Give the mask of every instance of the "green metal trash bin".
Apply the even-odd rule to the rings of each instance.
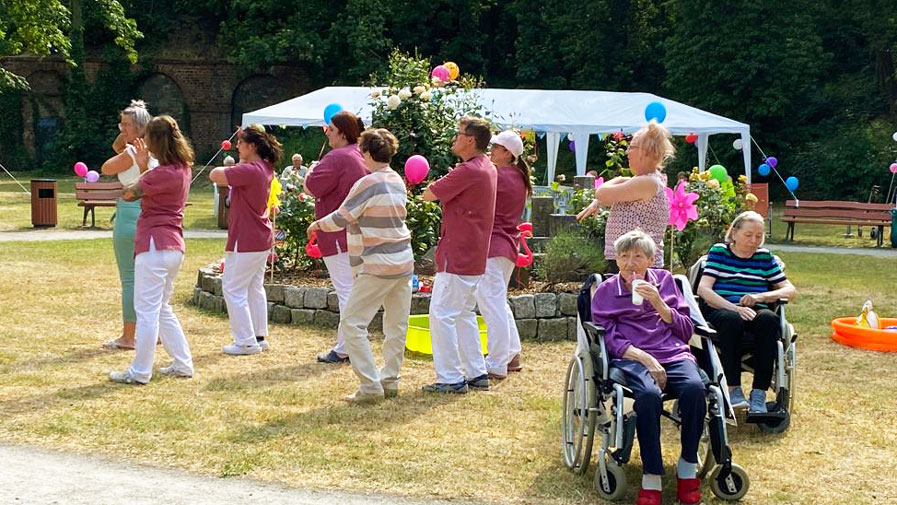
[[[893,248],[897,248],[897,206],[890,211],[892,218],[890,238],[891,244]]]

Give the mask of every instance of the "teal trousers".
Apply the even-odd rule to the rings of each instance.
[[[134,307],[134,253],[135,247],[134,242],[137,222],[141,209],[139,200],[132,202],[118,200],[116,204],[113,237],[114,250],[122,287],[122,313],[124,322],[136,322],[136,315]]]

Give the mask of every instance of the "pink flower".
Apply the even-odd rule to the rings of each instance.
[[[613,132],[613,138],[617,141],[621,140],[624,136],[623,131]]]
[[[598,177],[600,178],[595,179],[594,184],[594,188],[597,189],[602,185],[605,181],[603,177]]]
[[[687,193],[685,190],[685,182],[681,180],[674,191],[670,187],[665,188],[670,206],[670,213],[669,224],[675,226],[678,231],[682,231],[685,227],[688,221],[698,219],[698,214],[697,209],[694,203],[699,197],[699,193]]]

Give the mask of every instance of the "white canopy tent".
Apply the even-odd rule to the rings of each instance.
[[[505,128],[511,127],[545,134],[547,143],[547,181],[553,181],[559,144],[563,135],[572,134],[576,147],[575,151],[577,174],[585,175],[589,136],[595,134],[607,134],[622,130],[626,134],[633,133],[645,125],[645,107],[652,102],[660,102],[665,106],[667,114],[663,124],[674,135],[697,134],[699,169],[705,170],[709,136],[722,133],[740,135],[743,143],[744,171],[749,183],[751,179],[751,146],[749,125],[651,94],[599,91],[512,89],[473,89],[479,97],[479,102],[488,112],[489,119],[499,126]],[[244,114],[242,121],[243,125],[257,123],[273,125],[312,126],[323,126],[323,111],[327,104],[340,104],[343,109],[354,112],[368,124],[371,120],[370,92],[380,88],[356,87],[326,87],[275,105]]]

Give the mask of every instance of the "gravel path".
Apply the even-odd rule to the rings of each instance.
[[[0,504],[83,505],[243,505],[254,504],[277,505],[324,505],[329,504],[352,505],[476,505],[468,501],[416,500],[384,495],[304,490],[239,478],[215,478],[190,474],[184,471],[161,469],[91,456],[55,452],[41,449],[0,444]]]

